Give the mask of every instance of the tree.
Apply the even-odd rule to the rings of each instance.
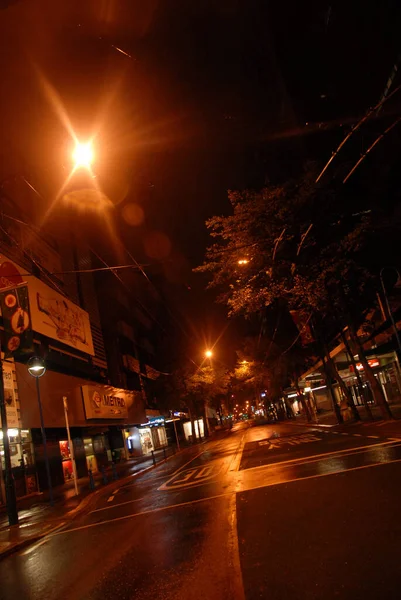
[[[222,291],[219,300],[227,305],[230,316],[242,314],[248,317],[265,309],[277,301],[285,302],[288,308],[301,309],[319,317],[315,326],[331,373],[337,381],[348,402],[352,407],[352,399],[328,352],[328,343],[338,332],[338,324],[334,323],[332,316],[332,305],[341,315],[342,327],[347,326],[351,342],[357,347],[361,361],[365,363],[363,348],[356,336],[358,326],[374,295],[374,280],[363,257],[370,254],[371,242],[377,229],[376,215],[368,211],[355,213],[349,197],[342,190],[314,185],[314,173],[310,170],[300,181],[263,189],[259,192],[249,191],[228,193],[234,214],[226,217],[214,217],[206,223],[212,236],[217,240],[207,251],[205,263],[197,270],[210,273],[210,285],[219,287]],[[389,415],[389,410],[381,388],[368,365],[366,371],[377,401],[384,415]],[[358,311],[349,309],[357,305]]]

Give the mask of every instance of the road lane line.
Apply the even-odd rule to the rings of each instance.
[[[175,504],[151,509],[137,513],[132,513],[132,514],[119,517],[85,525],[71,529],[51,533],[46,537],[49,538],[54,537],[88,529],[121,521],[141,516],[171,509],[178,508],[225,497],[230,496],[237,492],[233,491],[216,495],[185,502]]]
[[[48,538],[52,536],[56,531],[60,529],[66,525],[66,522],[62,522],[62,523],[49,530],[49,532],[45,534],[45,537],[26,550],[21,552],[22,556],[28,555],[35,551],[37,549],[42,545],[48,541]]]
[[[245,443],[247,435],[249,431],[249,427],[243,434],[241,438],[240,442],[238,446],[237,451],[234,456],[232,462],[229,467],[230,472],[234,471],[238,471],[240,466],[242,456]]]
[[[107,501],[108,503],[112,501],[113,501],[114,497],[114,495],[113,495],[109,497]]]
[[[232,565],[230,581],[234,589],[234,597],[238,600],[245,600],[245,596],[240,557],[238,537],[237,514],[236,499],[236,495],[235,493],[231,495],[228,515],[230,530],[228,541],[228,546],[232,559]]]
[[[375,439],[380,439],[380,436],[370,435],[369,435],[365,437],[368,437],[366,438]]]
[[[137,502],[142,500],[142,501],[147,499],[147,497],[142,497],[140,498],[122,502],[120,503],[114,504],[111,506],[106,506],[101,508],[95,509],[89,512],[88,515],[107,510],[111,510],[114,509],[119,508],[123,506]]]
[[[310,459],[319,459],[324,457],[329,458],[335,458],[338,454],[342,454],[347,452],[351,454],[357,451],[369,449],[384,446],[391,445],[398,446],[401,441],[397,439],[393,439],[389,441],[376,444],[371,444],[354,448],[349,448],[341,450],[302,457],[295,459],[267,464],[248,468],[249,469],[243,469],[244,472],[258,469],[269,468],[290,464],[301,462],[309,462],[307,461],[316,462]]]

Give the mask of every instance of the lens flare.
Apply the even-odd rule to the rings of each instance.
[[[75,162],[75,168],[90,168],[94,158],[93,148],[91,142],[83,143],[78,142],[73,153],[73,159]]]

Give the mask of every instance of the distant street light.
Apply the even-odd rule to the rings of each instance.
[[[27,367],[29,374],[35,378],[36,380],[37,398],[38,402],[42,437],[43,445],[44,457],[46,469],[49,492],[50,505],[53,506],[53,493],[48,454],[47,449],[47,443],[44,425],[42,407],[40,395],[39,378],[45,374],[46,370],[46,366],[44,361],[41,357],[33,356],[28,360]]]
[[[72,155],[75,162],[75,169],[82,168],[90,168],[94,158],[93,148],[91,142],[88,142],[84,144],[78,142]]]
[[[210,358],[214,355],[213,354],[212,350],[208,349],[210,350],[206,350],[205,352],[205,356],[206,358]]]
[[[245,265],[249,263],[249,260],[247,259],[241,259],[239,260],[238,261],[238,265]]]

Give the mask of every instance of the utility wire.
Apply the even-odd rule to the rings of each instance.
[[[391,93],[381,99],[374,107],[369,109],[368,111],[356,124],[342,141],[337,148],[333,153],[331,157],[322,170],[318,176],[315,182],[316,183],[319,181],[331,163],[346,143],[357,130],[379,109],[395,94],[401,89],[401,84],[391,92]]]
[[[385,130],[381,133],[369,147],[361,156],[360,158],[343,180],[343,184],[346,183],[351,176],[370,152],[384,137],[386,135],[401,121],[401,117],[399,117]]]

